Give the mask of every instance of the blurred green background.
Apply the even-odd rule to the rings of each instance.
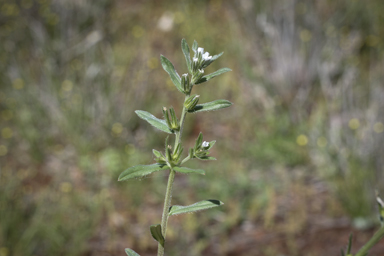
[[[142,255],[156,255],[157,244],[150,235],[148,225],[160,223],[167,173],[159,173],[140,180],[117,182],[118,174],[132,165],[153,163],[152,148],[162,150],[165,134],[156,131],[133,113],[136,109],[146,110],[160,117],[162,107],[175,106],[177,113],[183,97],[174,87],[158,61],[161,53],[171,60],[180,74],[187,72],[180,46],[182,37],[191,45],[194,39],[212,55],[224,51],[224,55],[206,70],[212,72],[223,66],[234,70],[194,89],[203,102],[226,98],[235,104],[230,109],[188,116],[184,133],[186,147],[192,145],[199,132],[203,131],[205,140],[218,140],[212,153],[219,161],[205,163],[194,161],[187,166],[204,168],[208,174],[204,177],[178,175],[175,182],[173,204],[187,204],[215,197],[226,203],[223,207],[200,213],[171,217],[169,224],[167,255],[336,255],[347,242],[349,232],[354,231],[356,246],[366,241],[378,223],[375,205],[375,188],[384,194],[384,123],[384,2],[380,0],[305,1],[301,0],[182,1],[86,0],[0,0],[0,256],[37,256],[52,255],[73,256],[124,255],[124,248],[130,247]],[[384,243],[380,244],[373,255],[384,255]]]

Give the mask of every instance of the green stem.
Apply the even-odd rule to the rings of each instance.
[[[190,160],[190,156],[189,155],[185,158],[184,158],[180,164],[181,165],[182,165],[189,160]]]
[[[384,237],[384,227],[381,227],[373,236],[355,255],[356,256],[363,256],[367,254],[370,249]]]
[[[166,236],[167,224],[169,216],[169,209],[171,205],[172,191],[173,184],[175,176],[175,172],[172,167],[171,169],[170,167],[170,173],[167,186],[165,198],[163,211],[161,225],[162,230],[162,234],[165,240]],[[175,133],[175,138],[174,153],[175,151],[177,146],[181,141],[181,137],[185,120],[185,117],[187,113],[187,111],[183,102],[183,107],[180,122],[180,129],[179,131]],[[159,256],[163,256],[164,254],[164,248],[159,242],[158,244],[158,251],[157,255]],[[185,98],[184,102],[189,97],[189,93]]]
[[[176,147],[181,141],[182,134],[185,120],[186,115],[188,112],[183,102],[183,107],[180,122],[180,129],[178,133],[177,132],[175,142],[175,147],[173,148],[177,148]],[[187,100],[190,95],[191,94],[187,94],[185,97],[184,103]]]
[[[167,225],[169,214],[169,209],[171,205],[172,191],[173,184],[175,176],[175,171],[171,168],[167,186],[165,198],[163,211],[161,224],[162,232],[164,239],[166,238],[166,233]],[[158,256],[163,256],[164,254],[164,248],[159,242],[158,244]]]

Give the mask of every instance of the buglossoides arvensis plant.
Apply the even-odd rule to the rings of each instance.
[[[165,198],[161,224],[150,225],[150,231],[153,237],[158,243],[158,256],[163,256],[166,238],[167,224],[170,216],[180,214],[194,212],[219,206],[223,204],[220,200],[204,200],[188,206],[171,205],[172,189],[176,173],[205,175],[205,171],[201,169],[192,169],[182,166],[188,161],[192,159],[209,160],[215,160],[214,157],[209,156],[209,151],[214,145],[216,141],[203,141],[203,133],[199,134],[194,146],[189,149],[183,158],[184,147],[181,139],[186,116],[192,113],[217,110],[231,106],[231,102],[221,99],[210,102],[199,104],[199,95],[190,95],[194,86],[208,81],[215,77],[232,70],[228,68],[222,68],[212,73],[205,75],[205,68],[220,57],[223,53],[212,56],[202,48],[194,41],[192,48],[194,55],[191,60],[189,47],[185,39],[182,39],[181,45],[188,69],[188,73],[181,76],[177,73],[172,63],[164,56],[160,57],[163,69],[168,73],[173,83],[176,87],[184,96],[180,120],[177,117],[175,111],[172,107],[168,109],[165,106],[162,110],[164,119],[160,119],[145,111],[139,110],[135,111],[138,116],[159,130],[175,136],[173,148],[166,137],[164,153],[153,149],[156,163],[148,165],[139,165],[131,167],[121,173],[118,180],[122,181],[134,178],[142,177],[158,171],[164,171],[169,170],[169,175]],[[138,256],[138,254],[131,249],[124,249],[128,256]]]

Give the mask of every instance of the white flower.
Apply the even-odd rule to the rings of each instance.
[[[199,69],[200,74],[203,74],[204,72],[204,70],[203,69]]]
[[[195,62],[199,61],[198,60],[198,58],[194,57],[193,60]]]
[[[209,142],[205,141],[202,143],[202,147],[205,148],[209,147]]]
[[[202,56],[202,58],[206,61],[210,60],[212,57],[211,55],[210,57],[208,52],[205,52]]]
[[[198,50],[197,51],[202,53],[203,55],[204,51],[204,48],[198,47]]]

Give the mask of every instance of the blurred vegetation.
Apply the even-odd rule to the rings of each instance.
[[[188,204],[211,196],[225,202],[224,208],[199,214],[176,217],[170,221],[168,255],[177,255],[187,247],[190,255],[250,255],[239,253],[232,235],[255,225],[287,234],[286,249],[292,254],[301,252],[291,238],[300,234],[311,221],[306,209],[331,217],[349,216],[360,227],[368,227],[375,216],[374,189],[384,190],[384,88],[383,84],[384,2],[380,0],[300,1],[183,1],[31,0],[0,0],[0,7],[0,256],[36,255],[102,255],[106,252],[120,254],[127,245],[139,252],[155,253],[156,244],[150,236],[148,226],[159,222],[166,178],[162,173],[139,181],[117,183],[118,174],[128,166],[152,163],[151,148],[161,149],[164,134],[149,132],[152,128],[134,115],[134,110],[143,109],[161,117],[161,106],[180,106],[179,95],[159,63],[159,55],[163,54],[173,62],[179,73],[184,73],[186,68],[180,48],[181,37],[190,44],[195,40],[212,54],[222,50],[226,53],[210,68],[211,72],[223,66],[233,68],[232,72],[217,78],[206,88],[196,88],[196,93],[202,93],[201,102],[221,98],[230,99],[234,104],[224,115],[206,114],[192,117],[195,125],[190,127],[187,120],[185,135],[191,145],[201,130],[207,140],[218,140],[213,152],[220,160],[208,169],[206,177],[180,176],[176,178],[173,204]],[[264,255],[277,255],[277,249],[264,244],[262,248],[253,248]],[[317,191],[325,191],[331,196],[319,207]]]

